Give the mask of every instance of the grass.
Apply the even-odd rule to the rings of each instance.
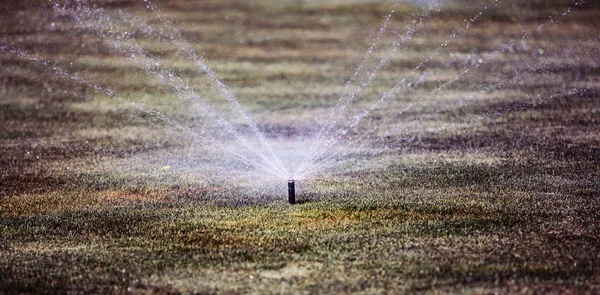
[[[599,93],[597,4],[575,6],[564,19],[559,15],[570,5],[565,1],[502,2],[490,6],[468,30],[459,31],[488,1],[454,2],[416,21],[423,8],[400,4],[364,67],[377,68],[381,57],[388,58],[379,73],[359,94],[338,125],[339,129],[406,77],[403,85],[340,140],[345,145],[397,113],[402,112],[335,159],[331,167],[297,182],[299,204],[290,207],[285,201],[285,182],[247,173],[247,166],[222,152],[227,148],[246,155],[251,153],[198,105],[144,71],[145,66],[117,53],[89,28],[54,13],[36,1],[0,3],[0,38],[92,82],[88,84],[63,79],[47,66],[29,62],[4,49],[0,53],[0,293],[459,293],[599,293],[600,240]],[[205,2],[171,1],[160,6],[198,53],[234,93],[280,155],[298,161],[345,90],[345,82],[354,74],[391,7],[386,1],[331,1],[211,1]],[[153,57],[157,57],[208,104],[244,134],[251,128],[224,101],[212,82],[178,50],[176,44],[146,32],[130,30]],[[114,14],[119,7],[133,12],[131,23],[110,24],[125,30],[147,25],[148,12],[132,0],[96,4]],[[119,100],[93,90],[93,84],[117,91]],[[186,127],[223,145],[217,147],[185,132]],[[170,125],[157,118],[157,111],[178,123]],[[387,51],[402,35],[405,39],[392,54]],[[369,77],[363,70],[350,90]],[[459,32],[446,46],[441,46],[453,32]],[[537,29],[552,14],[554,22]]]

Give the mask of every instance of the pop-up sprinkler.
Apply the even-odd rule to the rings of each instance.
[[[295,186],[294,179],[290,178],[288,181],[288,200],[289,204],[295,204]]]

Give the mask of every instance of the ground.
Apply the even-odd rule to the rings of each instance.
[[[297,181],[298,205],[287,205],[286,180],[267,178],[222,151],[247,152],[238,140],[224,133],[217,120],[199,111],[188,94],[195,91],[230,123],[250,134],[251,127],[225,99],[213,81],[186,56],[185,43],[170,41],[174,34],[158,37],[162,31],[142,32],[135,28],[170,28],[137,1],[94,1],[92,14],[71,14],[86,8],[60,1],[63,12],[42,1],[7,1],[0,8],[0,293],[426,293],[600,293],[600,285],[600,26],[600,6],[593,1],[456,1],[429,11],[423,6],[376,1],[180,1],[158,2],[158,9],[173,23],[190,45],[227,86],[275,149],[297,161],[298,149],[279,151],[289,143],[305,151],[345,91],[358,94],[333,130],[342,130],[390,89],[396,89],[344,136],[327,133],[323,138],[339,137],[340,146],[353,143],[321,170]],[[139,56],[133,61],[127,37],[116,51],[114,41],[123,32],[134,34],[149,56],[165,62],[160,67]],[[77,80],[53,70],[56,66],[77,76]],[[180,80],[167,80],[169,68]]]

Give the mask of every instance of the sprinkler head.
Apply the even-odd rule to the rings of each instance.
[[[288,181],[288,200],[289,204],[295,204],[295,185],[294,180],[290,177]]]

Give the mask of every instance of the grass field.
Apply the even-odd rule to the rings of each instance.
[[[332,130],[342,130],[390,89],[396,90],[339,139],[338,147],[355,142],[320,170],[297,181],[298,205],[287,205],[287,181],[268,177],[223,152],[223,148],[248,156],[252,154],[187,95],[193,92],[258,145],[249,125],[227,102],[212,80],[180,50],[184,43],[171,41],[161,30],[169,31],[141,1],[96,1],[86,13],[72,4],[62,12],[37,1],[6,1],[0,8],[0,293],[297,293],[320,294],[357,293],[600,293],[600,6],[593,1],[454,1],[429,11],[416,0],[398,5],[384,1],[171,1],[159,2],[159,8],[228,87],[290,169],[294,170],[345,91],[358,94]],[[144,47],[148,58],[129,59],[134,43]],[[75,80],[52,69],[58,66],[79,78]],[[380,37],[378,33],[391,9],[395,10]],[[172,70],[179,80],[160,75],[162,69]],[[375,39],[373,50],[360,66]]]

